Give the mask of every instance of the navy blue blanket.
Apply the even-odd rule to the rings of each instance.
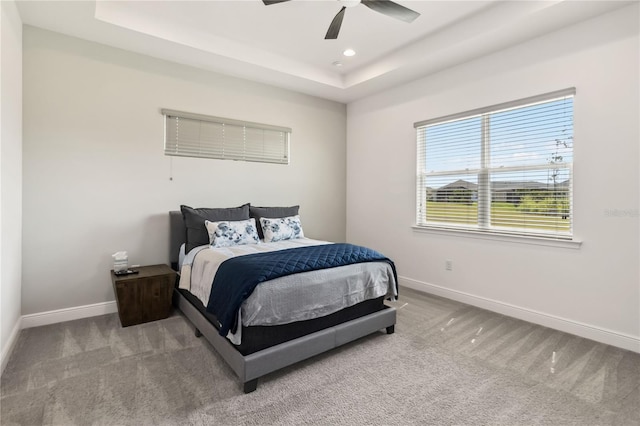
[[[220,323],[219,335],[225,336],[234,325],[237,318],[237,312],[243,301],[249,297],[257,285],[263,282],[292,274],[359,263],[381,261],[389,263],[393,270],[394,277],[397,281],[395,266],[392,261],[376,251],[364,247],[348,244],[328,244],[323,245],[303,247],[241,256],[226,260],[220,266],[214,278],[207,307],[207,311],[214,314]]]

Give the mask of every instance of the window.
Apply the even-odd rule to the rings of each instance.
[[[425,227],[537,236],[559,239],[572,239],[572,231],[573,102],[574,88],[445,117],[414,123],[417,133],[417,227]]]
[[[291,129],[287,128],[262,124],[168,110],[162,110],[165,120],[165,155],[237,160],[283,164],[289,164],[289,145]]]

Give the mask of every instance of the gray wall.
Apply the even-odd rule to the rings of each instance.
[[[18,332],[20,321],[21,309],[22,209],[22,23],[14,1],[0,1],[1,35],[0,56],[1,73],[0,90],[1,94],[0,113],[0,184],[1,188],[0,207],[0,335],[1,363],[3,369],[7,360],[7,356]]]
[[[374,247],[395,259],[403,284],[599,340],[640,350],[639,220],[640,188],[639,184],[640,46],[637,4],[410,83],[348,105],[348,133],[347,236],[349,241]],[[575,236],[584,243],[579,249],[543,246],[446,234],[416,232],[411,227],[415,222],[416,173],[416,140],[414,122],[523,98],[576,86],[575,109],[574,178]],[[445,271],[446,259],[453,260],[453,271]]]
[[[168,262],[168,211],[185,204],[200,207],[229,207],[247,202],[265,206],[300,204],[303,228],[309,237],[338,241],[345,240],[346,122],[346,105],[151,58],[31,27],[24,27],[24,254],[22,310],[23,315],[114,300],[109,274],[112,252],[128,250],[130,264],[152,264]],[[163,155],[163,119],[160,108],[165,108],[282,126],[292,127],[291,162],[289,166],[216,160],[167,157]]]

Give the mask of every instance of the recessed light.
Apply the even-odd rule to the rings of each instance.
[[[341,67],[343,65],[340,61],[336,61],[331,64],[337,67]]]
[[[349,57],[353,56],[357,53],[352,49],[347,49],[343,51],[343,55]]]

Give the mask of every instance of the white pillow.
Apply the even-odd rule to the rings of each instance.
[[[239,221],[223,221],[215,222],[205,221],[205,226],[208,232],[209,236],[210,245],[215,248],[233,246],[237,245],[256,244],[260,242],[256,227],[255,219],[251,219]]]
[[[261,217],[260,220],[265,242],[273,242],[292,239],[303,238],[304,235],[300,220],[299,214],[298,215],[292,216],[281,218],[267,218]]]

